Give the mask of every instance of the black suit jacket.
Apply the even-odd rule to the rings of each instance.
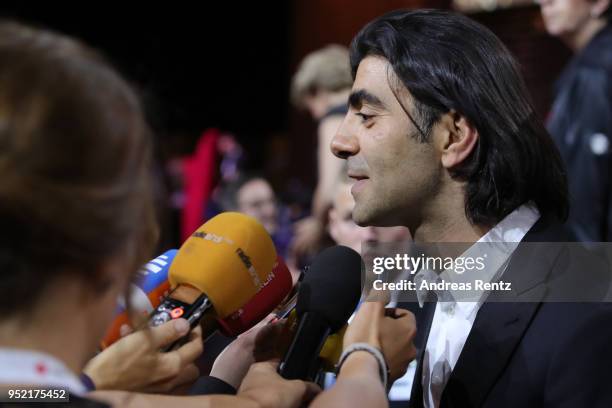
[[[514,253],[502,279],[513,281],[513,292],[498,296],[515,296],[512,302],[486,302],[480,308],[465,344],[441,397],[440,407],[612,407],[612,305],[604,302],[576,303],[547,302],[551,298],[564,298],[558,294],[563,291],[590,291],[589,299],[603,299],[608,292],[610,283],[608,265],[603,258],[595,261],[590,255],[587,268],[586,252],[558,245],[539,246],[520,245]],[[417,319],[417,331],[418,365],[410,401],[410,407],[423,407],[422,368],[423,354],[435,308],[434,302],[426,304]],[[567,237],[560,226],[540,219],[528,233],[522,242],[548,242],[563,241]]]

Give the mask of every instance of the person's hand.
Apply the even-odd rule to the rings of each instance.
[[[203,352],[203,345],[200,326],[189,333],[189,341],[175,350],[168,352],[159,351],[185,335],[189,332],[189,323],[184,319],[176,319],[155,327],[137,331],[124,337],[96,356],[85,366],[84,373],[90,377],[98,390],[118,390],[165,393],[173,392],[195,381],[199,375],[199,371],[193,361]]]
[[[367,343],[379,349],[381,348],[380,333],[380,322],[384,317],[384,306],[383,302],[366,301],[359,307],[358,311],[349,325],[345,333],[343,340],[343,350],[352,344],[357,343]]]
[[[274,321],[264,326],[259,330],[255,339],[255,346],[253,351],[256,362],[281,359],[289,348],[294,336],[297,325],[297,321],[294,315],[291,317]]]
[[[254,327],[241,334],[220,353],[215,360],[210,373],[211,376],[218,378],[238,389],[242,381],[252,364],[256,362],[255,355],[255,349],[257,336],[263,331],[268,330],[266,327],[275,316],[271,314],[264,319]]]
[[[315,252],[321,241],[324,235],[325,229],[321,222],[316,217],[310,216],[296,223],[294,227],[295,233],[292,244],[292,253],[297,257]]]
[[[390,371],[389,381],[392,382],[399,378],[405,373],[409,363],[416,357],[416,350],[412,342],[416,332],[416,323],[413,314],[407,310],[394,308],[385,310],[383,302],[373,302],[369,301],[363,303],[348,328],[344,336],[343,347],[345,348],[354,343],[367,343],[380,349],[384,356]]]
[[[237,396],[243,398],[253,401],[259,406],[264,408],[269,407],[283,408],[300,407],[309,403],[321,390],[316,384],[299,380],[284,380],[277,372],[278,362],[274,361],[267,361],[253,364],[250,368],[239,389]]]
[[[223,350],[215,360],[210,375],[220,379],[238,389],[249,368],[253,363],[261,361],[276,360],[282,358],[289,347],[293,338],[293,334],[291,326],[296,324],[295,319],[285,319],[279,320],[274,314],[270,314],[255,326],[239,336]]]
[[[382,350],[388,365],[390,372],[389,379],[390,383],[398,379],[404,375],[410,362],[415,359],[417,353],[413,341],[416,334],[416,323],[414,315],[408,310],[397,308],[385,309],[386,315],[384,319],[380,322],[381,326],[380,330],[381,334]]]

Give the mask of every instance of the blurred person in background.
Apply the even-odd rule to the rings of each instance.
[[[70,401],[66,406],[107,406],[85,398],[86,388],[77,376],[94,353],[114,316],[118,298],[125,295],[136,270],[150,257],[157,235],[154,217],[150,167],[151,139],[138,99],[126,82],[93,50],[68,37],[14,23],[1,23],[0,28],[0,170],[3,176],[0,182],[0,283],[0,306],[4,312],[0,318],[0,391],[6,394],[7,389],[48,387],[68,389]],[[286,381],[276,374],[275,363],[253,364],[236,396],[180,397],[182,406],[210,404],[221,406],[295,406],[314,396],[317,388],[301,381]],[[111,401],[117,405],[139,406],[131,395],[121,394]],[[171,359],[172,371],[181,370],[190,359]],[[187,322],[180,319],[174,322],[176,333],[185,334]],[[146,374],[153,377],[156,367],[152,365]],[[160,396],[143,396],[143,403]],[[155,338],[155,332],[143,338]]]
[[[228,186],[228,192],[231,196],[231,201],[225,207],[225,211],[237,211],[250,216],[258,220],[264,227],[270,235],[274,235],[277,231],[278,227],[278,211],[275,193],[269,183],[264,178],[257,176],[245,175],[239,177],[237,181]]]
[[[567,167],[571,204],[568,225],[579,241],[609,241],[612,237],[612,151],[610,146],[612,138],[612,28],[609,22],[612,11],[609,0],[540,0],[541,11],[547,31],[565,42],[575,54],[556,83],[554,103],[548,120],[547,126],[561,152],[562,157]]]
[[[269,182],[263,177],[254,173],[241,173],[232,180],[221,186],[215,198],[216,203],[222,211],[235,211],[243,213],[252,217],[259,221],[271,236],[275,245],[278,254],[287,262],[289,257],[289,247],[293,234],[288,214],[283,207],[279,205],[275,192]]]
[[[319,247],[324,236],[327,222],[327,212],[331,205],[335,183],[339,176],[342,166],[342,161],[333,156],[328,149],[334,135],[340,125],[347,110],[348,97],[352,83],[349,63],[348,48],[338,45],[329,45],[306,56],[302,61],[292,80],[291,89],[291,99],[295,106],[307,110],[314,120],[318,121],[317,142],[318,179],[315,190],[312,205],[311,216],[297,223],[293,247],[297,255],[312,254]]]

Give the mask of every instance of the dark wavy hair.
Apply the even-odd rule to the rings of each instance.
[[[414,109],[404,109],[419,131],[418,137],[422,143],[428,142],[431,128],[444,114],[453,110],[465,116],[478,131],[479,138],[473,151],[465,161],[452,170],[452,176],[467,181],[465,211],[469,220],[476,224],[495,224],[521,204],[533,201],[543,215],[552,214],[562,221],[568,217],[568,194],[565,170],[559,153],[546,129],[537,116],[516,62],[503,44],[491,31],[467,17],[449,11],[433,10],[404,11],[398,10],[384,15],[367,24],[352,41],[350,52],[351,69],[354,77],[361,60],[368,56],[378,56],[387,59],[394,71],[388,81],[399,80],[414,98]]]

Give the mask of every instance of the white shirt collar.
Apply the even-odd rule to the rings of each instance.
[[[48,354],[30,350],[0,347],[0,384],[23,385],[34,385],[49,386],[66,389],[72,394],[80,395],[85,393],[86,389],[77,376],[72,372],[58,359]]]
[[[488,258],[484,270],[478,272],[478,278],[486,282],[491,282],[499,279],[505,270],[511,255],[527,233],[540,217],[540,213],[534,205],[530,203],[519,207],[509,214],[462,254],[461,257],[474,259],[486,251]],[[477,309],[477,305],[486,294],[476,290],[469,291],[469,299],[465,298],[467,292],[450,290],[443,293],[438,293],[438,300],[445,303],[443,299],[449,302],[453,302],[457,299],[468,300],[456,303],[458,311],[467,317]],[[474,275],[464,274],[460,275],[451,271],[444,271],[439,274],[429,270],[421,270],[414,276],[418,286],[422,279],[432,283],[439,279],[449,282],[466,282],[473,281]],[[427,291],[417,290],[417,297],[421,306],[427,296]]]
[[[478,242],[511,243],[517,243],[521,242],[527,233],[537,221],[541,217],[537,207],[532,203],[522,205],[509,214],[493,228],[480,238]]]

